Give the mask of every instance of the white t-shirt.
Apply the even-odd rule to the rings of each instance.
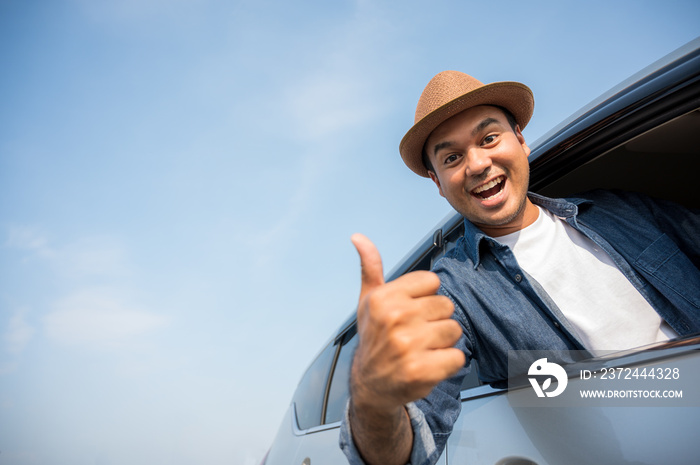
[[[592,241],[549,211],[538,207],[540,213],[535,223],[520,231],[495,239],[511,248],[520,266],[541,285],[575,329],[579,338],[586,348],[593,351],[623,350],[673,338],[678,336],[665,322],[615,265],[609,255]]]

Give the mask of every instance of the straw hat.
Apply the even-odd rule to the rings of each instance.
[[[414,126],[407,132],[400,143],[399,150],[403,160],[410,169],[424,178],[429,176],[422,160],[422,153],[424,145],[431,132],[447,119],[469,108],[480,105],[495,105],[503,107],[511,112],[521,129],[525,128],[531,117],[534,109],[534,98],[531,90],[523,84],[516,82],[497,82],[485,85],[467,74],[456,71],[445,71],[436,75],[425,88],[420,98],[416,109]]]

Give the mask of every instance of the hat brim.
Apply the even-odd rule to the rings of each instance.
[[[456,114],[473,107],[481,105],[488,105],[501,106],[512,113],[520,128],[524,129],[531,117],[534,109],[534,99],[532,91],[526,85],[516,82],[494,82],[480,87],[456,98],[439,107],[425,116],[410,129],[400,142],[399,151],[406,165],[417,174],[423,177],[429,177],[428,172],[422,161],[423,148],[428,137],[440,124]]]

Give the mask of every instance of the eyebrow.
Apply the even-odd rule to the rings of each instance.
[[[493,124],[500,124],[499,120],[496,119],[492,117],[488,117],[483,120],[474,128],[472,132],[472,136],[474,136],[487,127]]]
[[[487,117],[478,124],[472,131],[472,137],[476,136],[480,132],[489,126],[493,124],[500,124],[500,121],[492,117]],[[448,148],[455,143],[451,141],[444,141],[435,145],[433,149],[433,154],[436,155],[441,149]]]
[[[433,154],[436,155],[441,150],[445,148],[447,148],[453,145],[455,143],[451,141],[444,141],[435,145],[433,150]]]

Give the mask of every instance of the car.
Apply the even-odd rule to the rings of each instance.
[[[597,188],[634,191],[673,201],[694,209],[700,208],[700,195],[693,184],[700,168],[700,39],[696,39],[612,89],[530,146],[531,190],[552,197],[562,197]],[[641,403],[633,407],[613,406],[604,403],[583,407],[575,405],[552,408],[531,408],[514,404],[512,396],[529,388],[527,384],[500,389],[483,384],[478,377],[479,367],[475,364],[461,387],[462,410],[438,464],[540,465],[579,464],[700,464],[700,403],[674,408]],[[358,337],[354,312],[320,351],[300,380],[279,430],[263,463],[267,465],[299,465],[347,463],[338,445],[340,423],[348,397],[349,371]],[[566,367],[569,386],[581,385],[595,373],[623,370],[673,374],[679,366],[686,373],[700,373],[700,334],[586,360]],[[424,238],[387,277],[388,281],[414,270],[428,270],[463,234],[463,218],[455,212],[447,217]],[[687,395],[699,393],[700,387],[686,382]]]

